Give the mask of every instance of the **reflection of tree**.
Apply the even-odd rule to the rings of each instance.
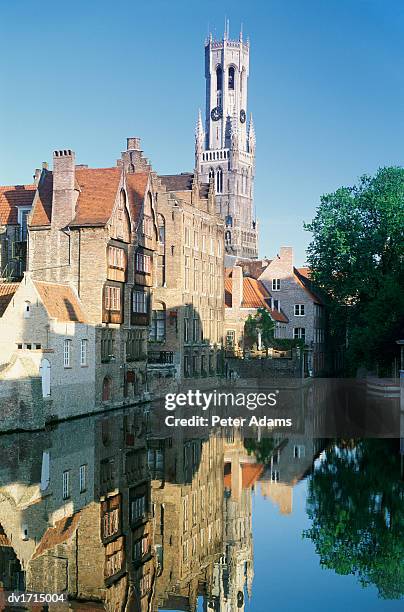
[[[310,538],[314,542],[321,565],[342,574],[356,574],[364,587],[373,584],[378,588],[380,598],[397,599],[404,595],[404,487],[400,479],[399,455],[394,448],[394,442],[385,440],[364,440],[357,443],[354,448],[333,446],[328,449],[323,460],[310,479],[307,510],[313,526],[304,532],[304,537]]]
[[[274,439],[267,437],[269,438],[262,438],[259,442],[255,439],[251,438],[246,438],[244,441],[244,445],[249,455],[254,455],[258,463],[269,463],[272,454],[274,449]]]

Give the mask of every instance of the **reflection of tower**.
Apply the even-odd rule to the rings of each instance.
[[[228,441],[225,450],[225,465],[224,484],[225,488],[224,507],[224,552],[217,566],[219,577],[219,588],[218,599],[220,612],[245,611],[245,598],[251,595],[253,575],[253,568],[252,515],[252,490],[263,469],[263,465],[252,463],[246,452],[241,439],[237,438]]]
[[[247,127],[247,100],[249,65],[249,41],[244,42],[241,34],[238,40],[230,40],[226,31],[222,40],[213,40],[211,35],[205,44],[206,112],[204,128],[200,114],[198,119],[196,131],[195,168],[204,183],[214,178],[217,208],[226,223],[226,250],[229,255],[251,258],[257,258],[257,231],[253,203],[253,188],[255,168],[255,134],[252,116]]]

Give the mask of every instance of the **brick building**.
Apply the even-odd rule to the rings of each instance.
[[[36,184],[9,186],[0,186],[0,280],[17,280],[21,278],[26,268],[27,230],[27,220],[32,208],[32,205],[36,190]]]
[[[254,316],[259,308],[264,308],[268,311],[275,326],[274,335],[278,338],[286,337],[286,327],[288,320],[284,313],[279,309],[273,308],[271,295],[262,282],[250,276],[244,276],[242,266],[236,266],[226,269],[225,286],[225,309],[224,332],[226,351],[242,352],[247,348],[244,335],[245,322],[249,316]],[[260,350],[260,339],[258,339],[258,347]]]
[[[175,366],[177,379],[181,381],[185,378],[214,376],[222,369],[221,354],[223,331],[223,292],[224,230],[223,223],[216,212],[213,186],[201,185],[197,175],[183,174],[160,177],[162,187],[159,191],[157,204],[159,237],[156,282],[153,291],[153,308],[150,335],[150,355],[151,371],[157,367],[169,363]]]

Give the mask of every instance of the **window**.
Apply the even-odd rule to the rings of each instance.
[[[219,168],[216,174],[216,193],[222,193],[223,189],[223,172],[221,168]]]
[[[104,514],[102,518],[102,536],[105,540],[105,538],[109,538],[115,535],[119,532],[120,528],[120,524],[119,507],[114,508],[109,508]]]
[[[304,458],[305,454],[305,446],[303,445],[295,445],[293,449],[293,457],[297,459]]]
[[[206,252],[206,236],[204,233],[202,236],[202,251],[205,252]]]
[[[165,244],[165,220],[163,215],[159,214],[158,217],[158,240],[161,244]]]
[[[192,373],[195,377],[198,373],[198,359],[197,355],[193,355],[192,358]]]
[[[281,286],[281,282],[280,279],[272,279],[272,290],[275,291],[279,291]]]
[[[147,456],[147,462],[150,475],[152,479],[162,479],[164,475],[164,455],[162,449],[156,448],[158,449],[148,449]]]
[[[279,482],[280,480],[280,472],[277,470],[272,470],[271,473],[271,482]]]
[[[108,246],[108,260],[109,266],[121,269],[125,269],[125,253],[123,249],[112,246]]]
[[[189,377],[190,373],[189,357],[190,356],[186,355],[184,357],[184,375],[185,377]]]
[[[80,493],[82,493],[86,491],[87,485],[87,466],[88,465],[84,464],[80,466],[79,471],[79,481]]]
[[[235,70],[233,66],[232,65],[229,69],[228,74],[228,86],[229,90],[234,90],[235,78]]]
[[[150,238],[152,237],[153,225],[152,218],[148,216],[144,216],[143,218],[142,225],[142,232],[145,237],[149,237]]]
[[[132,555],[133,561],[138,561],[142,559],[149,552],[150,548],[150,538],[148,533],[135,541],[133,545],[133,553]]]
[[[293,335],[294,339],[300,339],[305,340],[305,328],[299,327],[295,327],[293,330]]]
[[[199,233],[196,231],[194,231],[194,249],[197,250],[199,249]]]
[[[142,273],[146,274],[150,274],[151,272],[151,259],[150,255],[147,255],[143,253],[138,252],[137,254],[136,252],[136,271]]]
[[[190,228],[187,226],[185,226],[184,232],[184,236],[185,246],[191,246],[190,233]]]
[[[105,286],[105,309],[109,311],[120,311],[121,307],[121,291],[120,287],[112,286]]]
[[[149,339],[153,341],[162,341],[165,339],[166,331],[166,314],[165,310],[164,305],[160,305],[160,308],[153,310],[151,320]]]
[[[127,332],[126,347],[126,361],[130,362],[135,360],[144,358],[146,351],[145,344],[146,346],[146,339],[143,330],[131,330]]]
[[[223,75],[221,66],[217,66],[216,71],[216,88],[218,91],[222,90],[222,77]]]
[[[190,258],[189,256],[185,256],[185,269],[184,282],[184,286],[185,290],[189,290],[190,272]]]
[[[147,573],[141,577],[140,582],[140,596],[143,597],[150,591],[151,587],[151,575],[149,571],[148,573]]]
[[[294,308],[294,312],[295,316],[304,316],[305,314],[305,305],[303,304],[295,304]]]
[[[65,339],[63,345],[63,364],[65,368],[69,368],[71,364],[71,340],[67,339]]]
[[[71,471],[67,470],[63,472],[62,483],[62,495],[63,499],[68,499],[70,496],[70,472]]]
[[[106,376],[103,380],[102,395],[102,401],[109,401],[111,398],[112,392],[111,394],[112,388],[112,382],[110,377]]]
[[[199,261],[195,259],[194,262],[194,290],[195,292],[199,291]]]
[[[80,349],[80,365],[83,366],[87,366],[87,357],[88,341],[87,339],[83,339],[81,340]]]
[[[134,498],[130,503],[130,519],[132,523],[144,518],[146,514],[146,495],[142,495]]]
[[[186,531],[187,533],[189,524],[188,517],[188,498],[187,496],[183,498],[183,529],[185,533]]]
[[[144,291],[136,290],[133,294],[133,313],[141,313],[146,314],[148,311],[148,306],[147,293]]]
[[[42,397],[49,397],[51,394],[50,382],[51,380],[50,373],[51,375],[51,369],[50,362],[46,359],[42,359],[40,369],[41,374],[42,392]]]
[[[190,318],[186,317],[184,319],[184,342],[188,342],[189,340],[189,319]]]
[[[24,318],[30,318],[31,314],[31,304],[29,301],[25,301],[24,304]]]
[[[227,330],[226,335],[226,346],[230,348],[231,348],[235,346],[235,330]]]
[[[277,299],[272,299],[273,309],[279,311],[280,311],[280,301]]]
[[[113,330],[109,329],[102,329],[101,342],[101,362],[108,362],[114,354],[114,334]]]
[[[199,342],[199,329],[200,327],[199,322],[199,318],[197,313],[195,311],[193,318],[193,341],[195,342]]]

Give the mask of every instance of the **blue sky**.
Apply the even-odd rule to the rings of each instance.
[[[209,29],[221,37],[225,15],[230,19],[231,36],[238,36],[241,22],[251,41],[249,111],[253,112],[257,135],[257,159],[255,197],[261,235],[260,255],[274,256],[281,245],[295,245],[297,264],[303,263],[308,236],[301,224],[311,219],[322,194],[355,182],[359,174],[375,172],[378,166],[404,164],[404,2],[397,0],[275,0],[245,2],[233,1],[161,1],[112,0],[55,2],[50,5],[27,0],[0,3],[0,63],[3,86],[0,101],[0,184],[29,183],[34,169],[44,160],[50,161],[54,148],[74,148],[78,162],[96,166],[112,166],[124,147],[126,136],[141,136],[145,152],[160,174],[193,170],[193,135],[197,112],[204,103],[204,39]]]

